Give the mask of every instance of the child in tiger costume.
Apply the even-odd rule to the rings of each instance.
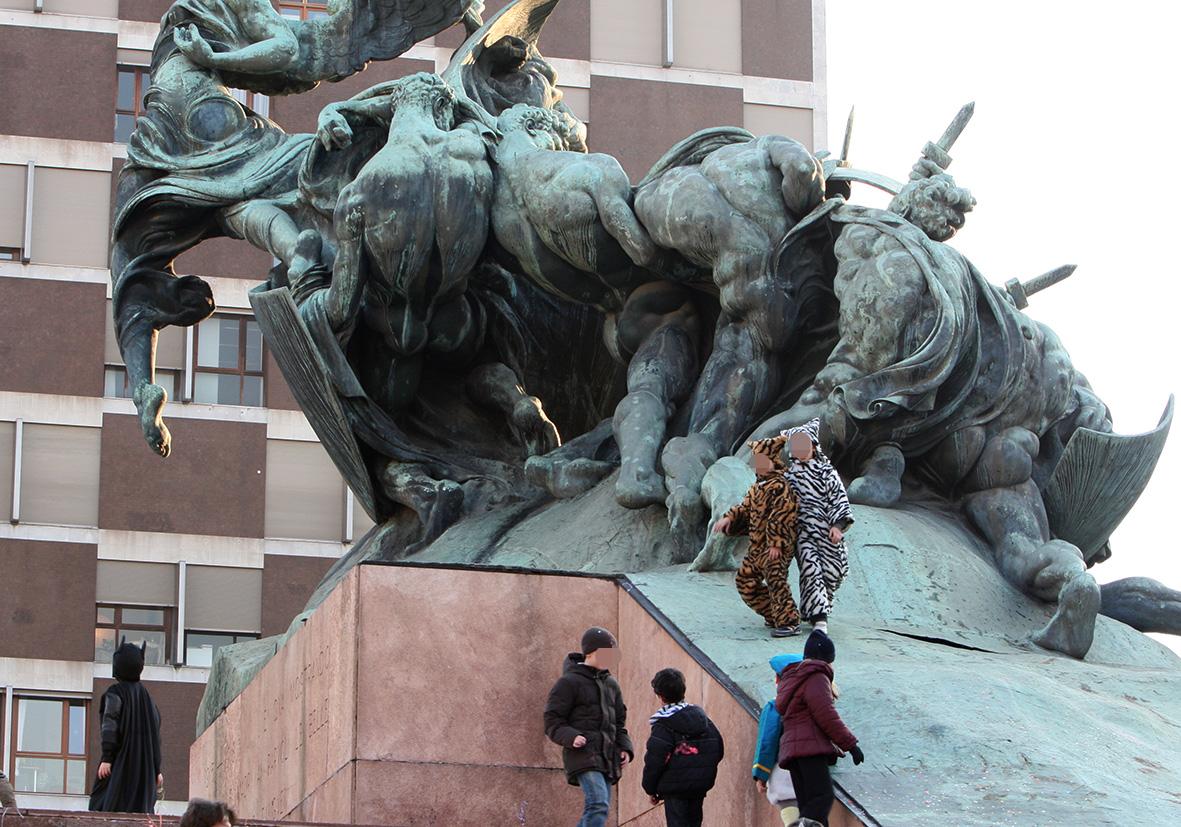
[[[775,638],[798,634],[800,619],[788,580],[788,566],[795,552],[797,536],[797,502],[787,478],[782,452],[788,438],[782,435],[750,443],[756,479],[740,503],[729,510],[714,526],[714,531],[730,535],[749,534],[751,545],[736,574],[736,585],[744,602],[765,619]]]

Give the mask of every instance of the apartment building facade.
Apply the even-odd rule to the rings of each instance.
[[[159,381],[169,390],[174,452],[166,461],[151,454],[140,435],[111,324],[108,249],[114,185],[149,77],[150,50],[169,0],[0,0],[0,716],[0,767],[12,778],[23,805],[82,810],[97,761],[97,700],[110,682],[110,653],[122,637],[147,643],[146,682],[163,713],[165,812],[176,811],[188,796],[188,751],[213,652],[223,644],[284,631],[327,569],[370,525],[303,418],[251,316],[246,291],[265,277],[272,260],[243,242],[212,239],[178,259],[177,272],[201,274],[213,287],[218,313],[194,328],[163,330],[158,347]],[[541,38],[569,105],[587,122],[591,149],[615,154],[635,181],[671,144],[701,127],[729,124],[795,137],[816,150],[825,146],[824,0],[563,0]],[[350,79],[295,97],[272,98],[241,93],[241,100],[289,131],[312,131],[321,106],[387,79],[444,68],[462,33],[454,28]],[[280,12],[296,18],[326,13],[326,1],[276,0]]]

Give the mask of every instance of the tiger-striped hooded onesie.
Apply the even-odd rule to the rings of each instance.
[[[811,460],[801,461],[789,455],[787,461],[787,476],[799,506],[798,537],[795,555],[800,572],[801,614],[810,621],[824,620],[831,610],[833,595],[849,571],[847,547],[844,541],[834,544],[828,534],[834,525],[844,531],[854,522],[846,490],[838,473],[821,448],[819,436],[820,419],[814,419],[804,425],[782,432],[781,437],[788,441],[795,433],[804,432],[811,440],[814,452]]]
[[[736,576],[736,585],[744,602],[765,619],[768,625],[779,628],[797,627],[800,620],[788,580],[788,567],[796,546],[797,503],[786,478],[782,452],[787,440],[783,435],[749,443],[752,450],[771,459],[773,468],[769,473],[759,476],[739,504],[731,508],[723,517],[730,520],[724,532],[729,535],[749,534],[750,545]],[[778,558],[772,561],[768,553],[773,546],[781,549]]]

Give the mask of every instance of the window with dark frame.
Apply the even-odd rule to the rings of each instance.
[[[136,66],[117,66],[117,95],[115,115],[114,141],[118,143],[127,143],[135,127],[136,118],[144,112],[143,98],[150,84],[150,72],[148,67]]]
[[[83,699],[51,698],[17,695],[14,699],[13,728],[8,740],[12,745],[12,784],[18,792],[58,794],[84,794],[88,779],[86,767],[87,717],[87,701]]]
[[[98,604],[95,631],[95,663],[111,663],[113,654],[123,638],[136,645],[146,642],[145,665],[163,666],[169,662],[172,622],[172,609],[167,607],[122,606],[107,604]]]
[[[185,665],[192,667],[211,667],[217,650],[224,646],[259,639],[259,635],[255,633],[210,632],[195,630],[186,630]]]
[[[277,5],[278,10],[283,16],[303,20],[328,16],[327,5],[327,0],[278,0]]]
[[[14,247],[0,247],[0,262],[9,261],[17,262],[21,261],[21,249]]]
[[[198,403],[262,407],[265,401],[263,371],[264,349],[261,331],[256,321],[248,316],[214,314],[194,327],[193,368],[193,401]]]

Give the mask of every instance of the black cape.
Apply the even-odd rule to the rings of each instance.
[[[146,688],[138,681],[120,681],[107,689],[102,698],[99,709],[101,725],[102,761],[112,764],[110,775],[105,779],[95,779],[88,808],[92,811],[153,813],[156,800],[156,780],[161,771],[160,715]]]

